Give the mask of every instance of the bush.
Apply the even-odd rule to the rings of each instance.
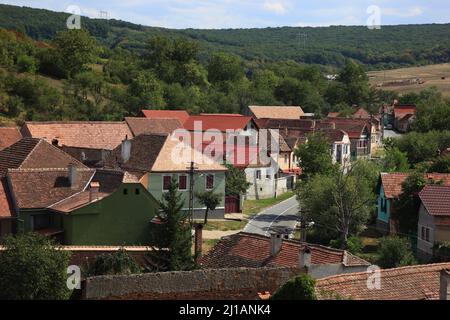
[[[4,242],[5,249],[0,255],[0,299],[13,300],[31,300],[36,299],[56,300],[67,299],[70,293],[66,284],[69,253],[57,249],[52,241],[45,237],[34,233],[28,233],[14,237],[7,237]]]
[[[379,256],[378,260],[378,264],[380,267],[385,269],[390,268],[394,268],[411,265],[417,263],[413,255],[409,241],[405,238],[401,238],[396,236],[390,236],[381,239],[380,242],[378,252]]]
[[[87,274],[90,276],[109,275],[113,275],[126,274],[124,275],[140,273],[141,269],[134,259],[123,249],[121,249],[117,252],[112,254],[103,254],[98,256],[93,263],[94,264],[88,266]]]
[[[436,244],[433,249],[434,252],[433,257],[433,261],[436,263],[450,262],[450,241],[446,243],[440,244]]]
[[[351,238],[350,236],[347,242],[347,249],[350,253],[355,254],[361,253],[362,252],[363,244],[361,238],[356,236],[352,236]],[[338,239],[340,240],[334,240],[330,241],[330,247],[338,249],[342,248],[342,240]]]
[[[272,297],[273,300],[316,300],[315,287],[315,280],[307,274],[303,274],[290,280],[277,291]]]
[[[19,72],[23,72],[34,73],[38,70],[37,63],[37,62],[33,57],[26,55],[20,55],[17,59],[17,64]]]

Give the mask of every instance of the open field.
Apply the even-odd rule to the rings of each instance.
[[[369,72],[368,75],[370,79],[370,83],[374,86],[378,86],[382,89],[385,90],[395,91],[401,94],[405,94],[411,92],[417,92],[434,86],[447,97],[450,97],[450,63],[431,65],[420,67],[414,67],[390,70],[382,71]],[[405,81],[412,80],[414,83],[416,79],[420,79],[421,84],[417,83],[409,84],[392,84],[392,82]],[[379,86],[384,83],[391,83],[392,85]]]

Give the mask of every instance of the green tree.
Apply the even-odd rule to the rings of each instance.
[[[70,293],[67,288],[66,282],[69,257],[68,253],[58,249],[55,243],[43,236],[32,233],[22,234],[14,237],[10,236],[4,240],[4,249],[0,254],[0,299],[15,300],[54,300],[67,299]]]
[[[149,254],[149,269],[153,271],[174,271],[191,270],[195,268],[195,262],[191,250],[192,246],[191,225],[189,222],[189,212],[182,210],[184,204],[183,195],[178,192],[178,185],[177,181],[174,177],[170,182],[169,189],[164,194],[160,204],[160,211],[157,215],[157,219],[161,222],[155,234],[153,242],[155,247],[153,251]]]
[[[87,272],[89,276],[110,275],[124,275],[135,274],[140,273],[141,269],[132,256],[127,253],[125,249],[121,248],[120,250],[115,253],[109,254],[103,254],[96,257],[92,264],[88,264]]]
[[[70,30],[62,31],[58,33],[54,40],[54,43],[56,47],[56,51],[63,64],[63,65],[67,72],[70,78],[77,73],[84,70],[87,65],[93,61],[95,51],[96,47],[94,38],[90,36],[89,32],[84,29],[72,29]]]
[[[375,198],[372,170],[367,170],[370,168],[364,163],[358,162],[349,169],[346,175],[343,171],[337,171],[332,174],[327,175],[319,174],[314,176],[308,181],[302,182],[297,190],[299,199],[302,206],[301,214],[306,220],[315,222],[314,231],[322,234],[321,238],[329,241],[338,237],[342,249],[346,249],[348,239],[350,235],[356,235],[364,229],[373,211],[373,205]]]
[[[209,81],[212,83],[224,82],[229,81],[233,82],[236,81],[244,76],[241,58],[235,55],[221,52],[219,53],[214,53],[212,56],[207,68],[208,69]]]
[[[26,55],[20,55],[17,59],[17,64],[19,72],[25,72],[32,73],[34,74],[38,69],[37,61],[33,57]]]
[[[310,276],[305,273],[290,280],[285,284],[272,296],[271,300],[317,300],[315,292],[315,287],[316,281]]]
[[[204,224],[206,225],[208,221],[208,215],[210,211],[214,211],[216,208],[220,203],[223,196],[222,194],[217,194],[213,192],[215,191],[205,191],[205,192],[197,194],[196,196],[198,200],[202,205],[206,207],[205,212]]]
[[[226,168],[228,169],[226,173],[226,196],[230,196],[239,197],[247,192],[248,189],[251,185],[246,178],[245,172],[236,168],[230,164],[226,164]]]
[[[141,109],[148,107],[164,107],[165,104],[163,96],[163,88],[161,83],[153,73],[149,72],[140,72],[137,77],[133,79],[128,89],[129,98],[131,106],[131,110],[130,110],[133,115],[137,115]]]
[[[443,155],[435,159],[430,165],[427,171],[431,173],[450,173],[450,154],[446,154],[448,155]]]
[[[381,238],[378,250],[378,265],[382,268],[386,269],[390,268],[394,268],[416,264],[416,261],[412,252],[410,243],[407,239],[394,236]]]
[[[387,148],[386,156],[383,160],[383,165],[384,171],[389,172],[404,172],[408,171],[410,167],[406,153],[402,152],[397,148],[393,147],[395,148]]]
[[[307,136],[307,142],[301,145],[299,148],[294,151],[299,160],[299,166],[302,168],[303,176],[309,179],[316,174],[331,174],[336,168],[332,161],[332,157],[330,153],[330,144],[326,136],[321,133],[314,133]]]

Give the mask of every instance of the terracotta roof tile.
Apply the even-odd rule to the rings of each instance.
[[[317,280],[316,287],[316,293],[319,299],[328,300],[333,300],[338,297],[342,299],[363,300],[439,300],[440,282],[440,274],[441,270],[450,268],[450,263],[412,266],[400,268],[382,270],[380,275],[381,285],[381,289],[369,289],[367,284],[372,273],[365,272],[333,276]]]
[[[8,196],[8,187],[7,182],[5,178],[0,178],[0,218],[6,218],[14,216],[14,211],[9,197]]]
[[[249,106],[250,111],[251,111],[256,119],[300,119],[300,117],[304,116],[304,112],[300,106]]]
[[[428,185],[421,191],[419,195],[421,200],[427,211],[430,215],[437,216],[450,216],[450,186]]]
[[[161,119],[139,118],[135,118],[129,117],[124,119],[128,125],[134,136],[137,136],[141,134],[170,134],[177,129],[182,128],[182,123],[177,119]]]
[[[269,266],[278,267],[297,267],[299,262],[299,256],[301,248],[305,248],[305,244],[291,240],[283,240],[281,251],[275,257],[271,257],[270,252],[270,238],[259,235],[245,233],[241,233],[222,238],[210,252],[201,258],[202,267],[209,268],[248,267],[256,268]],[[369,263],[342,250],[334,249],[312,244],[307,244],[312,252],[312,264],[334,264],[343,263],[349,265],[369,265]]]
[[[417,110],[416,106],[412,105],[396,105],[394,108],[394,117],[397,119],[401,119],[407,115],[412,114],[414,116]]]
[[[228,130],[242,130],[252,121],[252,117],[246,117],[238,114],[234,115],[224,114],[210,114],[212,115],[202,114],[204,115],[190,116],[183,125],[186,130],[193,131],[196,129],[195,126],[196,123],[201,123],[202,131],[211,130],[218,130],[222,132],[226,132]]]
[[[383,186],[386,198],[390,199],[397,198],[402,192],[402,185],[403,183],[409,175],[409,173],[381,173],[381,182]],[[433,180],[436,182],[441,182],[445,185],[450,185],[450,174],[434,173],[429,173],[424,176],[427,180]]]
[[[22,138],[22,136],[18,128],[12,127],[0,127],[0,150],[2,150],[10,146],[18,141]]]
[[[183,124],[189,118],[189,114],[184,110],[142,110],[142,114],[147,118],[154,119],[177,119]]]
[[[131,138],[132,134],[128,126],[125,122],[94,122],[84,121],[62,122],[26,122],[21,131],[24,136],[44,139],[50,143],[57,139],[59,146],[82,147],[86,148],[111,150],[118,146],[126,137]]]

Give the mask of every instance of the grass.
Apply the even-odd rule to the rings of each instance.
[[[275,198],[256,200],[246,200],[244,203],[243,214],[247,217],[252,217],[254,216],[263,210],[286,200],[294,196],[294,192],[288,192],[284,194],[275,199]]]
[[[413,67],[405,68],[383,71],[369,72],[370,82],[373,86],[376,86],[386,82],[398,80],[414,79],[419,78],[426,82],[422,84],[403,85],[393,86],[386,86],[380,87],[384,90],[394,91],[401,94],[420,91],[431,87],[435,87],[447,97],[450,97],[450,63],[443,64],[431,65],[420,67]]]
[[[204,230],[213,231],[230,231],[241,230],[244,228],[248,221],[244,219],[239,221],[238,220],[220,221],[210,221],[204,226]]]

